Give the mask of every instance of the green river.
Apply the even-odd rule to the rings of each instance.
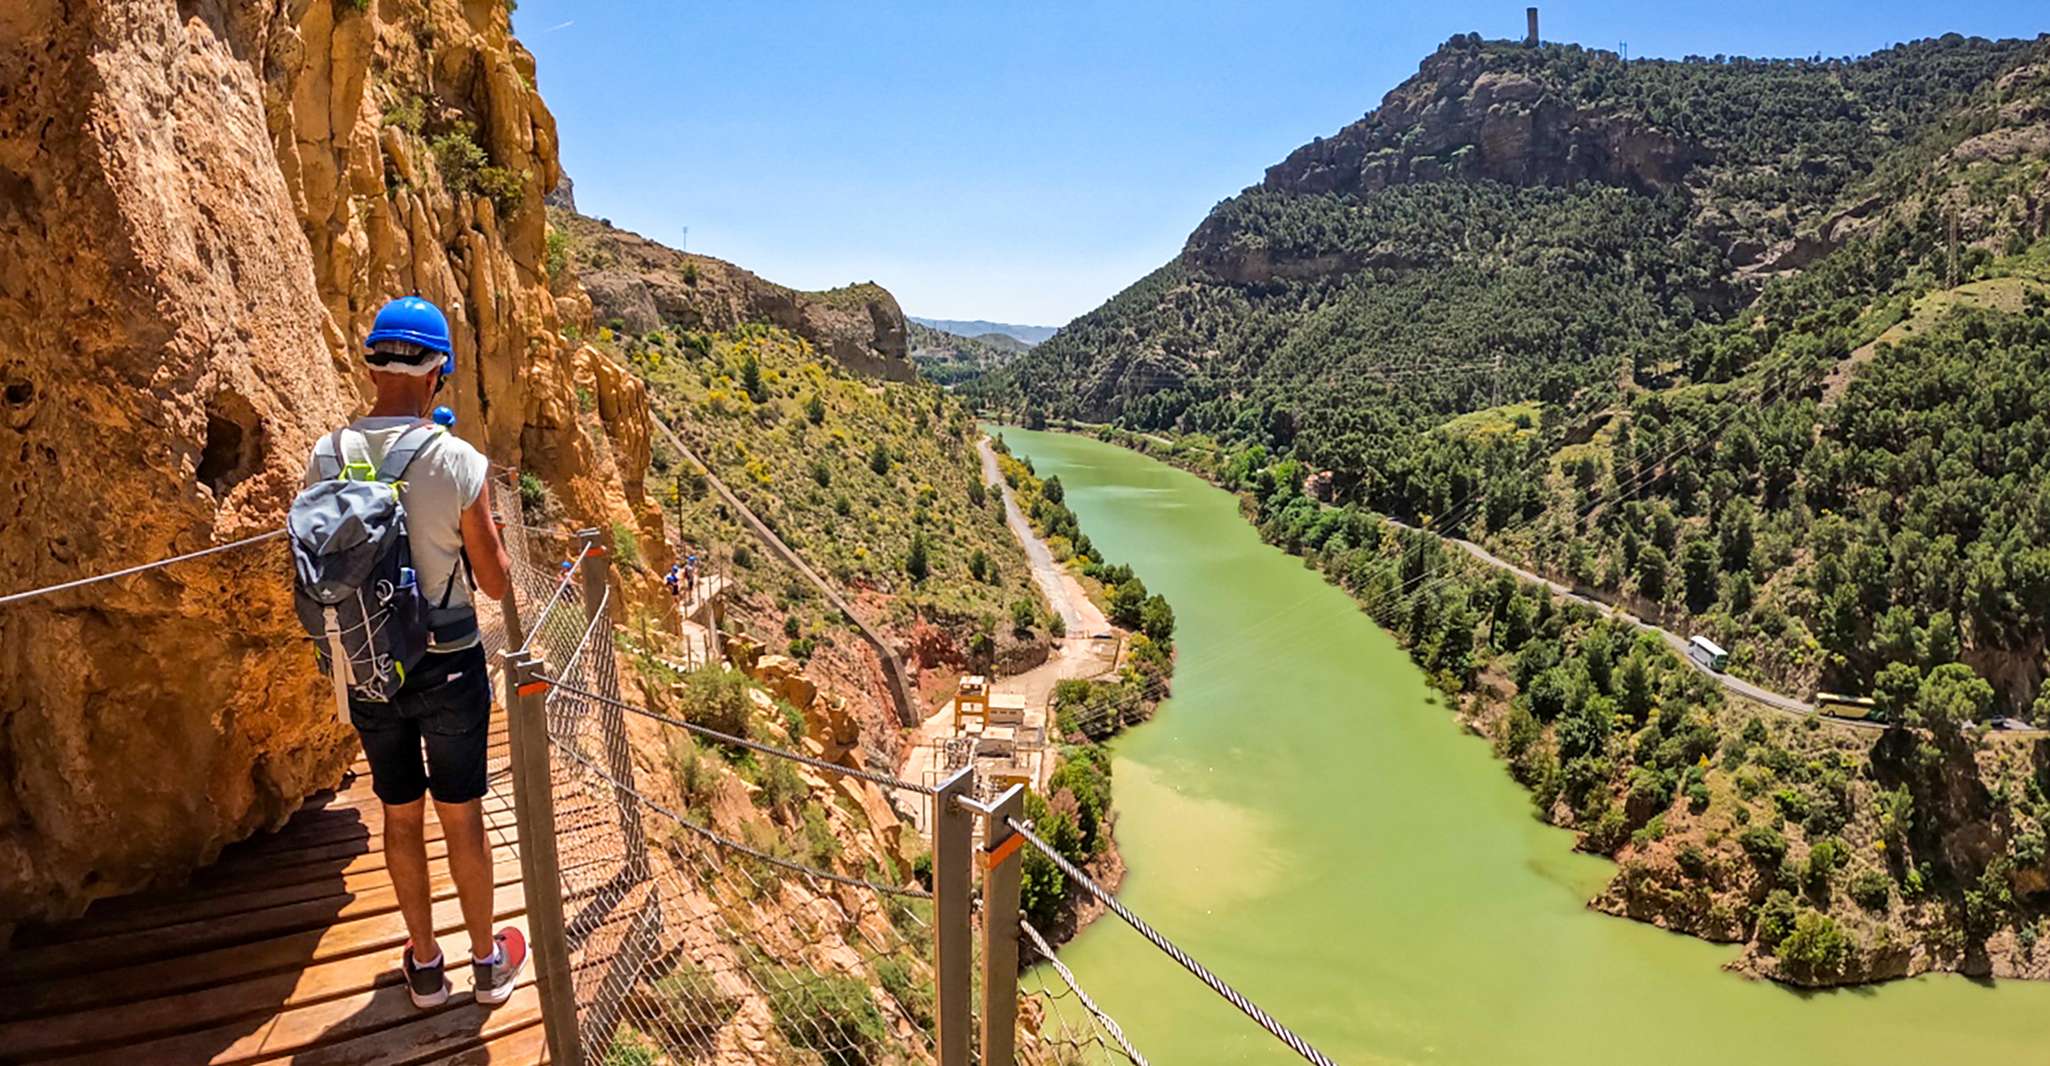
[[[2050,1062],[2050,984],[1980,983],[1948,975],[1809,996],[1721,971],[1735,951],[1585,908],[1613,866],[1571,851],[1570,833],[1543,825],[1483,742],[1462,732],[1391,638],[1298,560],[1261,543],[1228,494],[1168,465],[1089,438],[1004,429],[1010,447],[1062,481],[1087,534],[1111,560],[1127,562],[1176,608],[1179,658],[1172,700],[1115,746],[1116,833],[1130,870],[1120,897],[1164,933],[1340,1063],[1553,1064],[1901,1064]],[[1300,1060],[1109,915],[1061,951],[1080,981],[1154,1063],[1282,1063]]]

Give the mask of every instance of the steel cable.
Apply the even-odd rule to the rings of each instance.
[[[928,796],[937,795],[936,788],[906,781],[886,775],[845,766],[729,734],[557,681],[554,685],[557,689],[606,704],[628,713],[676,727],[716,741],[805,764],[827,772],[850,776],[888,788],[901,789]]]
[[[1058,867],[1067,877],[1101,902],[1142,936],[1267,1031],[1308,1061],[1323,1066],[1336,1066],[1332,1060],[1213,973],[1182,949],[1154,929],[1033,832],[1029,826],[1017,819],[1006,817],[1005,822]]]
[[[904,898],[931,899],[931,893],[923,890],[884,885],[864,879],[822,870],[779,857],[730,839],[705,826],[699,824],[649,798],[630,785],[620,782],[587,756],[555,736],[549,736],[549,743],[579,764],[584,770],[620,792],[631,796],[640,805],[661,815],[670,821],[703,837],[718,846],[739,852],[798,874]]]
[[[1071,972],[1056,956],[1052,948],[1032,925],[1021,917],[1018,925],[1036,951],[1054,970],[1075,996],[1077,1000],[1097,1021],[1130,1060],[1140,1066],[1149,1066],[1148,1061],[1129,1041],[1116,1021],[1098,1006],[1076,980]]]
[[[0,596],[0,606],[91,585],[156,569],[284,537],[288,532],[281,528],[266,533],[172,557],[108,573]]]

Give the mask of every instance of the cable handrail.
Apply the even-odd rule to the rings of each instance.
[[[535,638],[542,630],[551,613],[561,600],[577,570],[592,551],[592,546],[587,543],[572,562],[572,566],[564,569],[555,589],[533,622],[529,625],[525,640],[518,650],[524,652],[530,648]]]
[[[553,683],[556,689],[599,702],[628,713],[686,730],[709,739],[812,766],[822,771],[854,777],[883,787],[904,790],[927,796],[937,795],[937,788],[910,782],[887,775],[842,765],[737,736],[638,706],[557,680]]]
[[[1308,1061],[1319,1066],[1336,1066],[1332,1060],[1220,978],[1178,946],[1158,932],[1033,832],[1028,824],[1016,818],[1005,817],[1005,823],[1056,865],[1064,875],[1102,903],[1143,937],[1256,1023]]]
[[[107,573],[0,596],[0,606],[83,587],[164,567],[284,537],[288,534],[286,529],[281,528],[235,541]]]
[[[718,846],[743,853],[761,861],[803,875],[899,897],[930,900],[933,896],[929,891],[881,884],[857,877],[819,869],[777,856],[726,837],[707,827],[699,824],[638,791],[634,786],[621,782],[590,758],[551,734],[548,738],[549,744],[578,763],[584,770],[623,794],[631,796],[640,805],[701,836]]]
[[[1138,1066],[1149,1066],[1148,1060],[1130,1042],[1114,1018],[1100,1008],[1076,980],[1071,972],[1057,957],[1052,947],[1032,925],[1021,917],[1017,925],[1031,943],[1033,948],[1051,967],[1077,998],[1078,1002],[1089,1012],[1129,1059]]]

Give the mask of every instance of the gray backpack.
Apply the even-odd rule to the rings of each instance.
[[[398,487],[415,455],[443,429],[425,421],[403,431],[379,464],[345,459],[343,429],[333,433],[333,457],[320,456],[322,479],[299,493],[288,513],[287,528],[295,569],[295,607],[306,632],[314,639],[321,666],[331,676],[339,718],[349,721],[349,697],[378,702],[390,701],[431,645],[430,607],[413,571],[405,512]]]

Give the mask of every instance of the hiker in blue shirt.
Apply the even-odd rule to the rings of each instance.
[[[665,578],[665,582],[673,599],[680,597],[681,592],[680,583],[681,566],[677,564],[672,564]]]

